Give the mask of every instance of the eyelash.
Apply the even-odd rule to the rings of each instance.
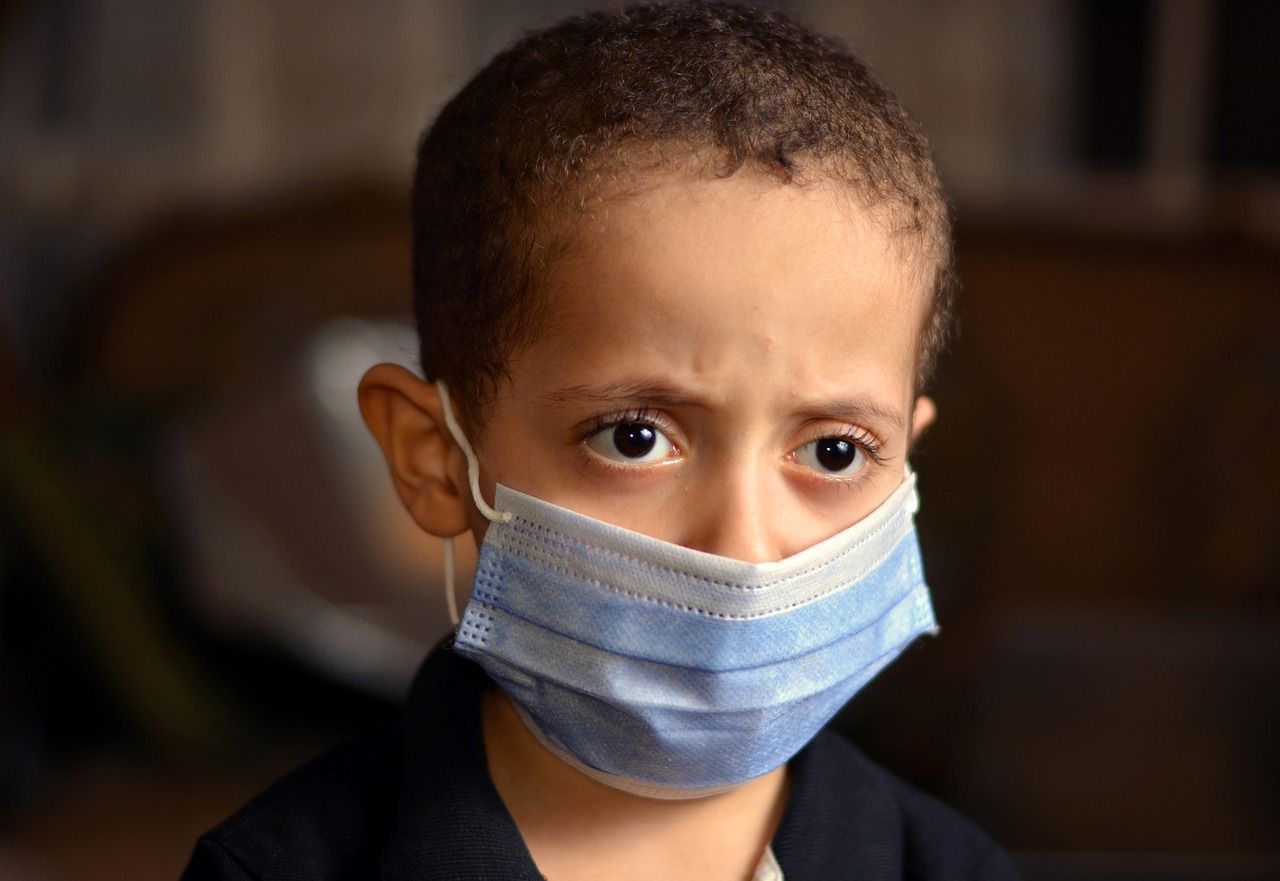
[[[622,425],[638,424],[647,426],[665,435],[677,452],[681,448],[675,440],[675,431],[669,421],[649,407],[642,406],[594,417],[586,427],[577,433],[573,446],[585,457],[592,467],[606,469],[612,473],[634,479],[651,472],[645,468],[613,462],[589,450],[588,441],[600,432]]]
[[[615,425],[652,425],[656,428],[662,428],[662,422],[652,409],[648,407],[635,407],[628,410],[595,417],[595,423],[586,435],[594,434],[604,429],[611,428]]]
[[[848,441],[858,446],[872,463],[878,466],[882,466],[885,460],[883,449],[883,443],[868,430],[862,428],[841,430],[834,433],[822,433],[811,438],[807,443],[812,443],[819,440],[832,439]]]
[[[638,424],[646,425],[663,432],[669,437],[671,433],[669,426],[650,407],[640,407],[611,414],[596,417],[593,424],[580,438],[584,441],[600,431],[622,425]]]
[[[647,425],[664,433],[670,440],[673,429],[650,407],[639,407],[596,417],[591,425],[578,439],[578,443],[582,443],[599,432],[619,425],[640,424]],[[810,438],[806,443],[827,439],[845,440],[858,446],[875,466],[883,466],[885,461],[882,442],[868,430],[863,428],[850,428],[832,433],[821,433]]]

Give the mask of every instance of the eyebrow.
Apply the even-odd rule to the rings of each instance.
[[[678,387],[664,382],[639,380],[610,383],[599,385],[577,384],[546,392],[541,397],[544,402],[555,405],[567,404],[616,405],[624,402],[658,406],[711,406],[708,400]],[[812,418],[828,418],[858,423],[871,422],[886,428],[897,428],[906,425],[906,417],[899,408],[866,395],[856,395],[851,397],[828,400],[799,400],[797,409]]]
[[[885,427],[897,428],[906,424],[906,417],[899,408],[865,395],[858,395],[853,397],[830,400],[812,401],[801,401],[800,409],[817,417],[838,419],[858,423],[870,421]]]
[[[670,384],[659,381],[638,380],[595,385],[581,384],[568,386],[544,393],[541,397],[547,404],[587,404],[602,405],[626,402],[638,402],[646,405],[667,406],[687,405],[708,406],[708,401]]]

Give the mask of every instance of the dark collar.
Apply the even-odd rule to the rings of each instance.
[[[398,807],[381,863],[384,878],[406,881],[500,879],[514,881],[542,881],[519,831],[489,778],[482,739],[480,701],[489,680],[479,667],[453,653],[451,637],[430,654],[413,683],[406,708],[406,752]]]
[[[859,881],[899,881],[904,878],[902,817],[897,803],[884,786],[877,769],[847,742],[831,732],[824,731],[789,763],[792,790],[772,846],[786,881],[830,881],[855,878]]]
[[[488,774],[480,723],[480,699],[489,680],[478,666],[454,654],[450,639],[428,656],[412,687],[406,711],[406,751],[398,807],[383,854],[382,871],[387,879],[540,881],[541,876]],[[902,878],[902,820],[896,804],[869,763],[837,736],[823,733],[791,762],[791,796],[772,847],[788,881],[827,881],[855,877],[860,881],[891,881]]]

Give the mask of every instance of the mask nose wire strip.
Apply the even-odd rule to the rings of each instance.
[[[479,511],[490,521],[496,523],[507,523],[513,518],[512,512],[499,512],[487,504],[479,489],[479,467],[476,455],[455,417],[446,385],[443,380],[437,380],[436,385],[440,393],[446,427],[466,457],[469,483],[473,499]],[[456,600],[456,558],[454,540],[452,536],[444,538],[444,584],[448,609],[452,625],[456,628],[460,621]]]

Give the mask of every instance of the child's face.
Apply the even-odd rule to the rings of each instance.
[[[553,310],[544,335],[518,353],[488,416],[479,456],[483,492],[491,500],[495,481],[593,517],[684,546],[757,563],[785,558],[855,523],[877,507],[901,481],[910,440],[932,417],[931,403],[914,397],[915,362],[925,305],[924,282],[884,229],[838,185],[790,186],[744,170],[724,180],[674,176],[638,195],[604,200],[580,231],[573,248],[550,268],[547,284]],[[479,540],[487,523],[472,509],[469,521]]]

